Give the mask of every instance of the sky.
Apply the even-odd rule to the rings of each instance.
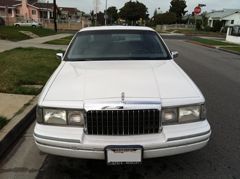
[[[240,9],[240,1],[238,0],[229,0],[225,1],[215,0],[198,0],[200,1],[192,0],[186,0],[187,7],[186,10],[190,13],[193,11],[194,7],[200,3],[200,4],[204,4],[208,5],[201,10],[206,11],[219,10],[224,8],[231,9]],[[97,1],[95,0],[56,0],[58,5],[58,6],[71,7],[75,7],[82,11],[86,12],[84,13],[88,13],[92,10],[95,9],[95,5],[94,1]],[[138,1],[143,3],[147,6],[150,17],[153,15],[155,9],[159,7],[162,12],[169,10],[171,0],[138,0]],[[119,9],[124,6],[125,3],[129,1],[130,0],[107,0],[108,2],[108,7],[111,6],[115,6]],[[99,2],[99,10],[102,11],[104,10],[106,0],[98,0]],[[50,2],[53,0],[45,0]]]

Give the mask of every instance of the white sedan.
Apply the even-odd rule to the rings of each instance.
[[[31,21],[28,21],[24,22],[20,22],[14,23],[14,26],[17,27],[31,27],[35,28],[38,27],[42,27],[42,24],[37,22]]]
[[[103,159],[109,164],[136,164],[141,163],[143,159],[173,155],[193,151],[204,147],[209,141],[211,130],[206,115],[205,99],[196,85],[175,62],[173,58],[177,57],[178,52],[171,52],[157,32],[150,28],[143,27],[110,26],[112,27],[91,27],[80,30],[75,36],[64,54],[57,54],[62,62],[49,80],[42,92],[37,106],[37,121],[34,131],[34,136],[37,147],[43,152],[56,155],[89,159]]]

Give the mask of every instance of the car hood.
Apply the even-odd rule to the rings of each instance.
[[[196,86],[180,68],[176,64],[173,60],[163,60],[161,61],[111,61],[69,62],[63,62],[61,69],[53,76],[48,88],[45,92],[44,97],[44,101],[79,101],[109,99],[117,99],[121,100],[122,93],[124,93],[126,99],[158,99],[195,98],[201,96],[201,94]]]

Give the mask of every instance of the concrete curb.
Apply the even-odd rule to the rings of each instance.
[[[9,122],[5,127],[1,129],[0,134],[0,158],[6,153],[10,146],[14,144],[14,143],[23,133],[26,129],[35,119],[36,115],[35,113],[37,101],[37,97],[35,97],[25,109],[19,114],[18,114],[12,119]]]
[[[221,48],[222,47],[219,48],[209,45],[204,44],[197,42],[189,40],[186,40],[186,42],[191,43],[193,44],[202,46],[210,48],[219,50],[230,53],[238,55],[240,55],[240,52],[238,52],[234,51]]]
[[[219,50],[230,53],[238,55],[240,55],[240,52],[238,52],[234,51],[221,48],[218,48],[218,50]]]
[[[216,47],[204,44],[203,44],[199,42],[188,40],[186,40],[186,42],[191,43],[193,44],[202,46],[214,49],[216,49]]]

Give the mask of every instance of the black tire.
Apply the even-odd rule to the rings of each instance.
[[[36,25],[32,25],[32,28],[36,28]]]
[[[20,25],[18,24],[16,24],[15,27],[20,27]]]

